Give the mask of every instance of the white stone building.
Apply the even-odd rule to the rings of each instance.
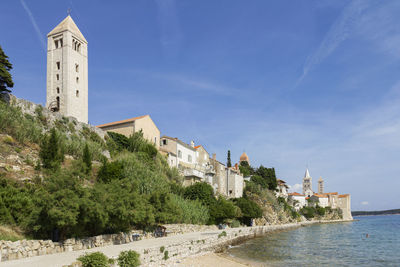
[[[288,200],[291,204],[297,211],[301,209],[302,208],[307,205],[306,198],[306,196],[296,192],[292,192],[294,193],[288,193]]]
[[[88,123],[88,43],[70,16],[68,16],[47,35],[48,39],[47,50],[47,92],[46,107],[53,112],[60,112],[62,115],[75,117],[80,122]]]
[[[228,198],[239,198],[243,196],[244,181],[243,177],[238,170],[236,170],[233,168],[226,168],[227,185],[227,189],[226,194]]]
[[[282,197],[286,199],[288,198],[288,187],[285,181],[278,179],[277,180],[277,187],[276,196],[278,197]]]

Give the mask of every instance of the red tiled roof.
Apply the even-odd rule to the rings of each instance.
[[[338,195],[338,192],[331,192],[329,193],[323,193],[323,195]]]
[[[193,148],[197,149],[201,147],[201,145],[197,145],[199,146],[196,146]]]
[[[148,115],[142,115],[144,116],[140,116],[132,118],[119,121],[107,123],[105,124],[98,125],[95,127],[102,128],[100,127],[105,127],[115,125],[131,122],[133,122],[139,119],[143,118],[147,116],[150,116]]]
[[[350,196],[349,194],[343,194],[338,196],[340,198],[342,198]]]

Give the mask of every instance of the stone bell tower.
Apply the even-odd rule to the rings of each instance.
[[[307,167],[303,180],[303,195],[305,195],[309,197],[313,195],[312,186],[312,177],[310,176],[308,168]]]
[[[74,22],[70,15],[69,15],[47,35],[48,39],[47,50],[47,94],[46,107],[53,112],[58,112],[66,116],[70,116],[75,117],[78,121],[88,123],[88,51],[87,47],[88,43]]]

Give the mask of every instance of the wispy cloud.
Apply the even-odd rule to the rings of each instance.
[[[157,5],[158,13],[158,18],[161,31],[161,35],[160,40],[165,52],[169,55],[175,56],[179,52],[180,45],[182,38],[182,34],[177,12],[175,0],[155,0]]]
[[[368,205],[370,203],[367,201],[363,201],[362,200],[361,205]]]
[[[368,6],[368,2],[361,0],[355,0],[348,4],[333,24],[318,47],[307,59],[303,67],[303,72],[297,81],[294,87],[295,88],[299,85],[308,74],[315,66],[319,64],[327,57],[344,41],[350,36],[353,28],[356,22],[360,17],[362,13]]]
[[[293,186],[289,186],[289,190],[292,192],[298,192],[302,191],[302,184],[294,184]]]
[[[38,38],[41,43],[42,46],[45,51],[46,49],[46,42],[40,29],[31,11],[27,5],[24,0],[20,0],[21,3],[29,18],[36,32]]]

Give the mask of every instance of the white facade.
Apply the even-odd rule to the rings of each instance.
[[[307,203],[305,195],[302,195],[298,193],[289,193],[288,196],[289,200],[297,211],[306,206],[307,204]]]
[[[227,177],[227,190],[226,195],[230,198],[238,198],[242,197],[243,194],[244,182],[243,176],[242,176],[236,172],[228,168],[227,169],[226,173]]]
[[[60,112],[62,115],[75,117],[80,122],[88,123],[88,51],[87,47],[88,43],[70,16],[67,16],[63,21],[48,34],[47,65],[47,92],[46,107],[55,112]]]
[[[182,163],[183,163],[184,166],[189,165],[195,165],[197,161],[196,150],[193,148],[183,145],[179,142],[177,142],[177,163],[178,165]]]
[[[324,208],[331,205],[329,205],[328,197],[324,196],[323,197],[319,196],[318,195],[319,201],[319,206]]]
[[[277,191],[275,192],[276,196],[277,197],[281,197],[287,199],[288,197],[288,187],[285,182],[279,179],[277,181]]]

